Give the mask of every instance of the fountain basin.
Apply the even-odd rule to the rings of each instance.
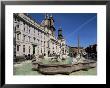
[[[32,63],[33,67],[32,69],[35,70],[39,71],[40,73],[49,75],[60,74],[69,74],[75,71],[81,70],[85,70],[96,67],[97,64],[96,61],[89,61],[87,62],[80,63],[70,64],[46,64],[39,62],[34,62]]]

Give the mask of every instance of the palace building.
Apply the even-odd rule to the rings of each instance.
[[[23,13],[14,13],[13,15],[13,19],[14,25],[13,23],[14,33],[14,52],[16,56],[30,55],[34,54],[35,55],[43,55],[48,57],[54,55],[68,55],[68,52],[66,42],[62,33],[62,29],[63,28],[59,27],[58,32],[58,36],[55,36],[56,29],[55,28],[54,23],[54,19],[52,15],[49,16],[49,14],[45,14],[44,20],[39,24],[40,23],[38,23],[31,17],[27,14]]]

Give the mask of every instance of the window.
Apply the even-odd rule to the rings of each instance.
[[[38,34],[39,36],[39,32],[38,30]]]
[[[19,40],[19,34],[17,34],[17,40]]]
[[[30,43],[30,36],[28,36],[29,40]]]
[[[41,49],[41,54],[42,52],[42,47]]]
[[[34,40],[34,44],[35,42],[35,37],[33,38]]]
[[[19,45],[17,45],[17,51],[19,51]]]
[[[44,48],[44,53],[45,51],[45,46]]]
[[[39,46],[38,48],[38,54],[39,52]]]
[[[23,35],[23,41],[25,41],[25,35]]]
[[[27,28],[29,28],[27,24],[26,29],[27,34],[28,32],[29,29]]]
[[[42,40],[41,42],[41,47],[42,45]]]
[[[25,23],[23,21],[24,26],[24,30],[22,31],[25,31]]]
[[[45,40],[44,42],[44,48],[45,46]]]
[[[20,22],[19,18],[18,21],[19,22]]]
[[[15,32],[16,30],[16,25],[15,27]]]
[[[66,54],[66,49],[65,52]]]
[[[29,55],[30,53],[30,45],[29,47]]]
[[[24,28],[24,33],[25,31],[25,26]]]
[[[34,28],[34,32],[35,34],[35,30]]]
[[[64,49],[62,49],[63,55],[64,53]]]
[[[17,21],[16,17],[15,20],[16,21]]]
[[[41,40],[42,38],[42,33],[41,35]]]
[[[23,52],[25,52],[25,45],[23,45]]]
[[[38,43],[39,45],[39,40],[37,38]]]
[[[19,28],[19,25],[17,25],[17,28]]]
[[[30,34],[30,30],[29,28],[29,32]]]
[[[44,41],[45,39],[45,34],[44,36]]]

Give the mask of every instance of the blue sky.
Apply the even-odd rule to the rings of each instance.
[[[73,46],[77,46],[77,38],[79,34],[80,40],[80,46],[82,47],[86,47],[92,44],[96,44],[97,42],[97,14],[95,13],[54,13],[52,14],[55,22],[54,24],[56,29],[56,37],[58,33],[58,29],[61,25],[62,28],[64,37],[66,40],[67,45]],[[43,13],[29,13],[29,15],[39,23],[41,23],[41,21],[45,18],[45,14]]]

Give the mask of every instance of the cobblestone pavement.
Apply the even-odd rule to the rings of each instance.
[[[25,61],[14,64],[14,67],[20,67],[21,65],[21,67],[25,64],[31,63],[31,60],[27,60]]]

